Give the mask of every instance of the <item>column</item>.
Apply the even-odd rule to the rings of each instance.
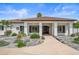
[[[57,36],[57,23],[54,23],[54,36]]]
[[[42,23],[39,23],[39,35],[42,36]]]
[[[25,21],[24,24],[24,34],[25,32],[27,36],[28,34],[28,25]]]
[[[52,22],[52,35],[54,35],[54,24]]]
[[[68,27],[69,29],[68,25],[65,25],[65,34],[67,37],[68,33]]]
[[[73,34],[73,23],[70,23],[69,26],[69,33],[70,31],[69,35]]]

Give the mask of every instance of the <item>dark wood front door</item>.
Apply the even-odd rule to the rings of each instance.
[[[24,32],[24,26],[20,26],[20,32]]]
[[[43,26],[43,34],[49,34],[49,27],[47,26]]]

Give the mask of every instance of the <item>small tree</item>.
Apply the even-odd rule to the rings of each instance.
[[[37,17],[42,17],[42,14],[41,13],[37,13]]]
[[[77,29],[77,33],[78,32],[79,26],[79,22],[76,23],[75,24],[74,22],[73,27]]]
[[[2,20],[1,23],[5,28],[6,31],[9,26],[10,28],[11,22],[7,20],[6,20]]]

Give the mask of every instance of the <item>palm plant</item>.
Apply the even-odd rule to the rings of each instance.
[[[37,13],[37,17],[42,17],[42,14],[41,13]]]

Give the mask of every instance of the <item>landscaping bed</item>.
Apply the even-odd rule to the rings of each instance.
[[[40,38],[38,35],[36,36],[36,34],[34,34],[33,36],[30,35],[30,36],[26,36],[25,35],[21,38],[21,35],[18,35],[18,39],[17,39],[17,36],[10,36],[8,37],[8,36],[4,36],[0,38],[0,40],[2,40],[1,43],[3,43],[3,44],[0,44],[1,45],[0,48],[22,48],[22,47],[30,47],[30,46],[35,46],[40,44],[44,42],[44,37]],[[34,35],[35,35],[35,36]],[[21,39],[20,39],[21,38]],[[6,42],[6,43],[5,43]],[[4,43],[5,43],[5,44]]]
[[[73,48],[77,50],[79,50],[79,42],[74,38],[78,38],[77,37],[73,35],[73,37],[71,36],[58,36],[56,37],[58,41],[59,41]]]

